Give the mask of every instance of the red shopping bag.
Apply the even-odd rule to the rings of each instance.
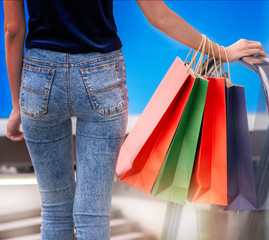
[[[197,153],[188,196],[188,200],[194,202],[214,204],[223,205],[227,206],[227,152],[226,119],[225,88],[225,78],[216,78],[208,77],[209,82],[205,105],[202,130],[200,138],[200,141]]]
[[[122,145],[118,159],[116,170],[120,180],[128,184],[137,188],[145,193],[150,194],[152,187],[160,169],[179,122],[188,98],[194,83],[195,77],[189,74],[186,65],[177,57],[170,68],[147,105],[134,127]]]

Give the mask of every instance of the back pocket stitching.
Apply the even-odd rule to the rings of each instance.
[[[112,65],[115,65],[117,68],[118,70],[118,62],[113,62],[105,64],[104,64],[93,67],[85,68],[80,69],[80,71],[84,73],[86,72],[90,72],[94,70],[103,69],[101,68],[106,68]]]
[[[93,94],[105,92],[111,90],[122,86],[122,84],[120,83],[113,85],[110,87],[98,90],[92,91],[88,90],[89,95],[90,94]]]
[[[48,91],[41,91],[30,88],[23,86],[22,87],[23,89],[27,91],[39,94],[48,95]]]
[[[46,95],[45,100],[44,98],[45,104],[37,113],[31,113],[27,112],[23,106],[23,91],[21,94],[21,107],[25,115],[32,116],[30,117],[37,118],[45,114],[47,111],[49,97],[52,84],[52,81],[55,74],[55,69],[49,69],[37,67],[35,67],[25,64],[23,64],[24,66],[23,74],[22,87],[25,91],[31,92],[39,94]],[[24,84],[26,72],[26,69],[30,70],[34,70],[38,72],[45,72],[50,73],[50,77],[47,85],[46,86],[46,91],[41,91],[29,88],[28,89],[24,89],[27,88]],[[43,93],[37,93],[39,92],[45,92]],[[47,88],[48,86],[48,90]]]
[[[120,76],[119,69],[119,63],[117,62],[111,62],[113,63],[104,64],[94,67],[84,68],[86,69],[80,69],[80,70],[84,84],[87,90],[88,95],[92,104],[94,110],[105,116],[111,115],[123,111],[125,106],[126,106],[126,102],[125,95],[123,91],[122,81]],[[109,87],[98,90],[92,91],[90,90],[88,85],[86,81],[86,77],[85,74],[86,72],[90,72],[94,70],[102,69],[113,65],[116,67],[116,71],[117,77],[118,78],[120,82],[116,84]],[[112,107],[117,109],[111,111],[111,107],[106,113],[104,110],[97,109],[97,106],[94,99],[92,97],[93,94],[96,94],[104,92],[115,89],[117,88],[120,88],[123,101],[122,103],[122,107],[118,108],[116,107]]]

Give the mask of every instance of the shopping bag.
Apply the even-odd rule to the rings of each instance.
[[[125,140],[121,148],[117,162],[116,171],[120,180],[148,194],[150,194],[153,185],[175,132],[185,106],[193,85],[195,79],[192,75],[188,73],[187,68],[180,58],[177,57],[160,84],[136,123],[134,127]]]
[[[233,85],[226,88],[227,110],[227,149],[228,183],[228,207],[224,208],[227,210],[256,210],[256,197],[254,175],[252,163],[249,132],[247,118],[247,114],[245,96],[244,87],[242,86]]]
[[[201,203],[205,203],[223,205],[227,206],[227,151],[226,120],[225,88],[225,78],[219,78],[207,77],[209,82],[208,87],[205,105],[201,135],[196,157],[188,195],[188,200],[192,202]]]
[[[151,193],[154,197],[174,202],[184,204],[186,201],[190,179],[192,171],[195,155],[203,114],[206,95],[208,82],[207,80],[200,78],[196,78],[195,82],[180,121],[173,139],[165,158],[152,190]]]

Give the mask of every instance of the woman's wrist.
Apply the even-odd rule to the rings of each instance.
[[[18,102],[17,104],[13,104],[13,111],[19,111],[20,113],[20,106]]]
[[[229,61],[230,63],[229,55],[226,47],[222,46],[221,47],[220,49],[221,53],[221,59],[224,63],[225,62]],[[225,55],[225,51],[226,49],[226,53]],[[226,55],[227,53],[227,57]]]
[[[219,59],[224,62],[227,62],[227,59],[224,50],[222,46],[220,46],[212,41],[210,39],[206,38],[205,49],[204,53],[209,56],[213,57],[218,60]]]
[[[216,59],[219,60],[219,59],[223,62],[227,62],[227,60],[223,47],[219,45],[216,43],[214,43],[212,42],[214,53]]]

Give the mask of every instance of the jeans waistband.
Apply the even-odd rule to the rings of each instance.
[[[70,67],[81,66],[92,63],[97,62],[104,60],[107,60],[118,57],[123,57],[121,48],[110,52],[104,53],[98,52],[80,53],[76,54],[72,53],[66,53],[50,50],[38,48],[29,48],[31,49],[26,49],[26,52],[24,56],[24,62],[26,61],[32,63],[46,66],[63,67]]]

